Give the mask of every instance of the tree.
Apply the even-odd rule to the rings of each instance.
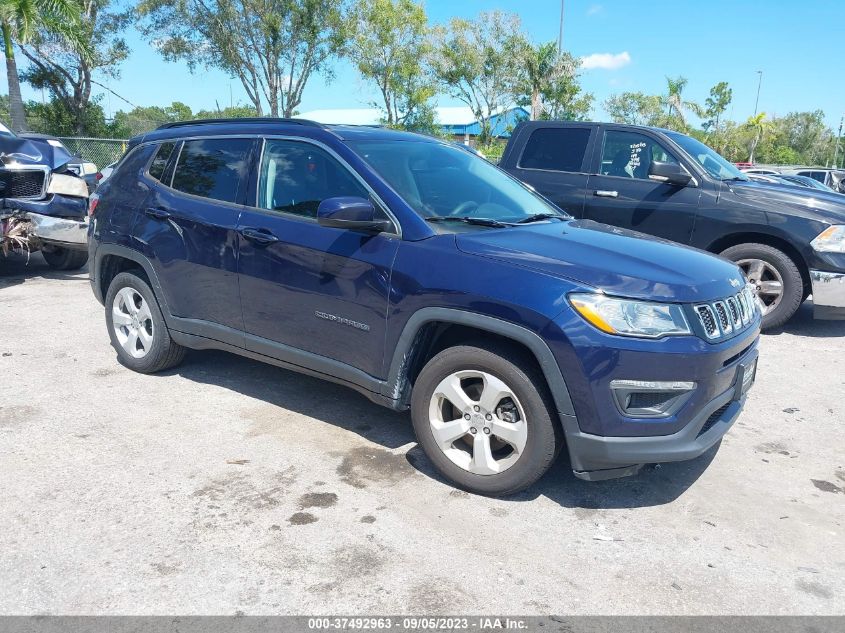
[[[752,138],[749,153],[749,158],[747,162],[754,163],[754,157],[755,151],[763,136],[770,126],[766,120],[765,122],[766,112],[762,112],[754,116],[749,118],[745,125],[746,128],[752,132]]]
[[[641,92],[624,92],[612,96],[605,101],[603,105],[613,122],[635,125],[645,125],[650,126],[659,125],[663,117],[661,97],[654,95],[647,95]]]
[[[364,78],[377,84],[381,97],[381,103],[372,104],[384,111],[384,120],[387,125],[404,127],[417,119],[418,111],[425,108],[427,103],[435,93],[433,80],[425,65],[430,52],[429,33],[426,14],[423,7],[412,0],[361,0],[353,12],[350,22],[351,37],[347,47],[347,54]]]
[[[199,66],[219,68],[240,80],[258,115],[262,116],[267,104],[270,116],[292,116],[301,101],[304,88],[312,75],[320,71],[331,77],[328,61],[339,52],[342,42],[343,30],[342,0],[141,0],[139,7],[142,29],[167,60],[185,60],[192,71]]]
[[[711,88],[710,95],[705,101],[704,116],[708,118],[703,125],[704,130],[710,132],[718,132],[721,117],[727,109],[732,100],[732,91],[727,82],[720,82]]]
[[[47,89],[53,97],[61,101],[74,122],[71,135],[94,134],[85,125],[87,111],[91,102],[93,84],[104,85],[92,78],[95,72],[112,79],[119,79],[119,64],[128,57],[129,49],[121,35],[130,22],[130,12],[115,10],[111,0],[80,0],[82,13],[78,30],[80,35],[88,44],[85,51],[76,48],[62,37],[44,28],[39,29],[29,43],[22,44],[20,48],[31,64],[31,68],[21,78],[36,88]]]
[[[593,95],[582,93],[577,74],[580,62],[567,52],[558,52],[556,44],[552,42],[535,46],[525,39],[521,43],[518,59],[521,70],[517,86],[517,104],[530,106],[531,120],[544,119],[579,119],[587,116],[592,106]]]
[[[681,131],[686,131],[689,127],[687,120],[687,113],[690,111],[699,116],[703,115],[701,106],[694,102],[684,100],[682,94],[689,81],[685,78],[681,76],[675,78],[666,77],[667,85],[667,93],[664,97],[664,103],[667,107],[667,121],[663,124],[670,128],[677,128]]]
[[[55,34],[87,56],[91,53],[88,44],[79,28],[79,4],[74,0],[1,0],[0,5],[0,26],[2,30],[7,69],[12,126],[15,131],[26,130],[25,110],[20,91],[20,84],[14,52],[14,44],[27,44],[39,28]]]
[[[547,92],[552,82],[565,72],[562,56],[558,52],[557,45],[553,42],[537,45],[533,45],[526,40],[520,52],[520,59],[523,71],[518,89],[528,97],[530,102],[530,116],[532,121],[540,118],[544,109],[542,99],[543,92]]]
[[[520,22],[518,16],[495,11],[490,13],[481,13],[476,21],[453,17],[447,28],[437,28],[432,64],[435,76],[444,89],[452,96],[470,107],[481,128],[479,144],[486,144],[492,136],[492,117],[513,102],[518,91],[517,83],[520,72],[518,54],[524,40],[519,32]]]

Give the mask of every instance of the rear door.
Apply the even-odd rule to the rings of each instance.
[[[683,243],[690,243],[701,192],[694,182],[682,187],[653,180],[647,175],[652,161],[682,163],[677,156],[662,143],[657,136],[645,131],[632,131],[603,127],[596,147],[594,165],[588,182],[584,216],[595,221],[630,229]]]
[[[522,133],[528,135],[527,140],[515,139],[523,148],[520,156],[516,157],[516,165],[507,169],[510,173],[531,186],[539,193],[567,212],[576,217],[582,217],[588,177],[586,170],[589,160],[588,156],[592,138],[596,128],[588,125],[564,126],[551,124],[546,127],[526,127]]]
[[[170,314],[190,321],[182,325],[203,327],[209,323],[225,327],[216,329],[213,335],[206,330],[191,332],[215,337],[231,344],[242,344],[243,325],[237,279],[237,222],[242,206],[255,138],[226,138],[188,139],[173,149],[173,156],[162,170],[157,156],[151,164],[148,172],[153,183],[134,231],[160,280]]]

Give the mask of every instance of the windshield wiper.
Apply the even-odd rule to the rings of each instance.
[[[559,219],[563,221],[567,218],[561,214],[547,212],[537,213],[538,214],[531,215],[516,222],[518,224],[523,224],[540,221],[551,219]]]
[[[508,223],[489,218],[461,216],[433,216],[425,218],[426,221],[435,223],[458,222],[474,225],[501,228],[511,226],[513,226],[513,223]]]

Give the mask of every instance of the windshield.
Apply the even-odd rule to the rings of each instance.
[[[667,135],[684,150],[702,167],[713,177],[720,180],[749,180],[735,165],[725,159],[714,150],[695,139],[683,134],[668,131]]]
[[[562,212],[515,179],[485,160],[465,150],[439,142],[394,140],[375,140],[371,141],[355,141],[347,143],[423,218],[456,218],[489,219],[501,222],[518,222],[539,214],[563,216]]]

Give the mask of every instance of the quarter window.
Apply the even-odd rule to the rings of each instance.
[[[520,168],[551,170],[569,172],[578,172],[582,170],[586,150],[590,135],[590,128],[577,127],[575,128],[540,128],[533,131],[527,143],[520,161]]]
[[[204,139],[200,140],[185,141],[180,152],[173,179],[172,187],[178,191],[207,198],[233,203],[237,201],[239,188],[246,179],[249,155],[252,144],[252,139]]]
[[[603,146],[600,173],[605,175],[645,180],[649,178],[649,168],[654,161],[675,163],[679,162],[658,143],[649,137],[638,133],[614,131],[609,131],[605,133]]]
[[[292,214],[316,219],[318,205],[328,197],[351,196],[369,199],[369,193],[359,181],[333,157],[320,148],[308,143],[284,140],[268,139],[265,144],[261,165],[258,198],[258,206],[264,209]]]
[[[161,181],[173,150],[176,144],[174,143],[162,143],[157,149],[155,156],[152,161],[149,168],[149,175],[157,180]]]

